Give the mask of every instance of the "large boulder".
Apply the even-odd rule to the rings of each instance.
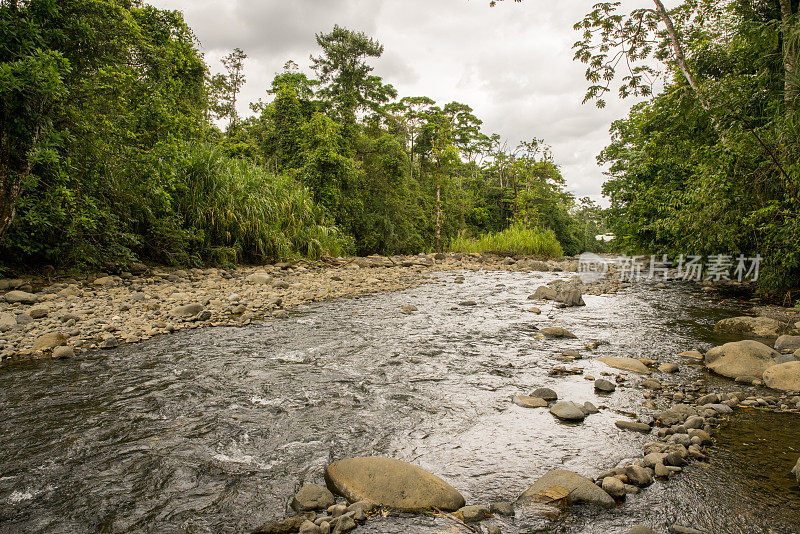
[[[404,511],[417,511],[435,508],[454,512],[465,505],[464,497],[444,480],[413,465],[399,460],[381,457],[359,457],[340,460],[329,465],[325,471],[325,481],[331,491],[344,497],[351,502],[366,500],[381,506]]]
[[[800,362],[793,361],[772,366],[766,369],[763,375],[763,379],[766,386],[775,389],[794,392],[800,392]]]
[[[779,353],[765,344],[752,340],[745,340],[729,343],[710,349],[705,356],[705,365],[712,371],[720,375],[731,378],[744,377],[761,378],[768,367],[775,365],[775,358],[780,357]]]
[[[599,357],[597,360],[611,367],[618,369],[630,371],[642,374],[650,374],[651,372],[649,368],[640,361],[634,358],[612,357]]]
[[[757,317],[741,316],[721,320],[715,325],[715,329],[722,332],[741,334],[747,334],[759,337],[778,337],[785,329],[785,324],[777,320],[767,317]]]
[[[775,342],[774,347],[776,351],[786,353],[794,352],[800,348],[800,335],[781,335]]]
[[[567,491],[572,502],[577,503],[597,504],[606,507],[611,507],[615,504],[613,498],[589,479],[571,471],[560,469],[556,469],[547,473],[539,479],[519,497],[518,502],[523,505],[540,503],[543,498],[547,498],[551,490],[562,488]]]

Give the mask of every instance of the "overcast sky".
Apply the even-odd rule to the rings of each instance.
[[[592,103],[580,104],[586,87],[583,64],[572,61],[572,45],[579,37],[572,27],[591,7],[595,0],[527,0],[520,4],[508,0],[491,9],[486,0],[150,0],[156,7],[181,10],[196,34],[213,72],[222,71],[219,59],[237,46],[247,53],[245,84],[240,113],[250,114],[247,103],[266,96],[265,91],[273,77],[290,58],[308,71],[309,55],[319,53],[314,34],[331,30],[335,24],[370,34],[385,46],[384,56],[374,62],[375,72],[397,88],[400,96],[429,96],[441,104],[456,100],[468,104],[482,120],[485,134],[498,133],[514,147],[521,139],[542,138],[550,145],[573,194],[600,200],[603,173],[594,158],[608,142],[610,122],[626,115],[634,100],[619,101],[609,94],[607,108],[599,110]]]

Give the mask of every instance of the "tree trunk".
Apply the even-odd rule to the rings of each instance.
[[[437,180],[436,199],[436,217],[435,240],[435,249],[437,253],[441,253],[441,198],[440,193],[441,185],[440,180]]]
[[[796,83],[796,75],[795,70],[798,63],[797,50],[798,44],[793,42],[792,33],[792,0],[780,0],[782,24],[783,46],[784,80],[784,99],[788,110],[794,109],[796,100],[800,92]]]
[[[653,0],[656,6],[656,11],[664,23],[670,39],[671,47],[677,63],[686,80],[697,96],[698,100],[703,108],[707,111],[711,108],[701,91],[698,83],[688,65],[683,48],[673,24],[672,20],[664,6],[661,0]]]

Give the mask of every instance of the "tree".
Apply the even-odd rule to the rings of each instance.
[[[393,117],[401,127],[401,132],[407,145],[410,162],[410,176],[413,180],[414,164],[414,157],[417,140],[422,133],[426,117],[430,108],[436,102],[428,97],[419,96],[417,97],[403,97],[398,103],[387,106],[387,111],[394,113]]]
[[[233,130],[239,118],[238,112],[236,108],[237,97],[246,80],[243,69],[245,60],[248,56],[238,47],[220,60],[227,71],[227,75],[217,74],[210,78],[209,88],[212,99],[212,108],[218,118],[229,118],[228,130]]]
[[[35,164],[54,160],[58,157],[53,147],[57,140],[58,133],[53,124],[53,107],[64,95],[66,91],[63,79],[69,68],[69,62],[57,51],[44,51],[40,48],[24,50],[15,50],[0,66],[0,240],[14,219],[17,203],[23,192],[23,187]],[[13,11],[11,16],[17,15],[18,11]]]
[[[356,32],[336,25],[332,31],[326,34],[316,34],[317,43],[322,49],[322,55],[311,58],[313,70],[317,73],[322,86],[317,94],[331,107],[334,118],[345,125],[346,130],[351,130],[356,121],[359,112],[370,111],[378,114],[382,105],[398,95],[392,85],[384,85],[381,78],[370,74],[374,69],[365,62],[366,58],[377,58],[383,54],[383,45],[361,32]]]

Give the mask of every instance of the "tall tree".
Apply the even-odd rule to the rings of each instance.
[[[240,118],[236,107],[238,95],[247,79],[244,73],[244,61],[247,57],[246,53],[238,47],[220,60],[227,71],[227,75],[217,74],[211,78],[210,87],[216,113],[219,118],[229,118],[228,130],[232,130]]]
[[[367,64],[366,59],[380,57],[384,49],[382,45],[362,32],[353,31],[336,25],[330,33],[316,35],[317,44],[322,48],[322,54],[317,57],[311,57],[312,67],[317,74],[322,85],[318,94],[331,108],[335,118],[344,124],[349,131],[356,122],[358,113],[369,111],[377,113],[382,105],[398,95],[396,91],[391,85],[385,85],[380,77],[371,74],[373,67]]]

